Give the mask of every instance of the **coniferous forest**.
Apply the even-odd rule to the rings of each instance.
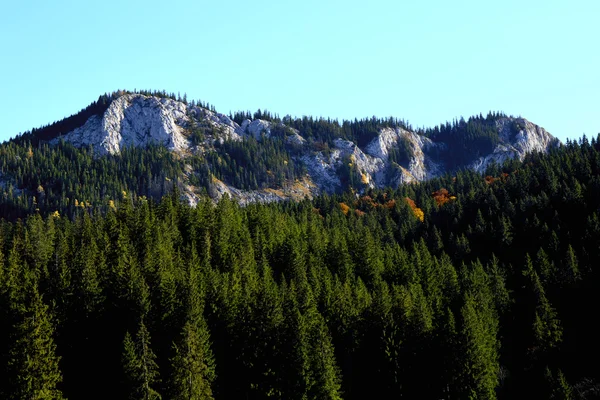
[[[485,175],[466,170],[426,182],[380,191],[326,195],[307,201],[240,206],[226,197],[216,204],[208,199],[193,208],[181,202],[177,187],[167,182],[182,168],[160,148],[126,151],[118,157],[97,158],[62,143],[57,149],[14,143],[2,147],[3,172],[12,171],[20,187],[35,189],[36,197],[19,196],[18,189],[4,190],[0,234],[0,399],[386,399],[390,398],[447,399],[600,399],[600,349],[595,320],[600,280],[600,141],[583,139],[553,150],[489,168]],[[450,127],[436,135],[450,135],[457,130]]]

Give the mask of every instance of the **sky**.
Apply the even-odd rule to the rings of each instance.
[[[493,110],[525,118],[540,125],[562,140],[600,134],[600,2],[596,0],[505,0],[501,1],[433,0],[411,1],[390,0],[216,1],[195,0],[127,1],[0,0],[0,141],[22,132],[59,120],[82,109],[102,94],[120,89],[160,89],[208,102],[221,112],[266,109],[276,114],[350,119],[374,116],[403,118],[416,127],[431,127],[440,123]]]

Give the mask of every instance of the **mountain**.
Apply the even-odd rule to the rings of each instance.
[[[8,218],[5,197],[0,202],[0,374],[0,399],[344,399],[597,399],[600,392],[600,344],[593,311],[599,300],[600,270],[600,138],[583,138],[545,154],[537,153],[480,174],[469,169],[392,190],[371,190],[359,196],[349,191],[308,200],[249,204],[243,207],[226,197],[215,203],[206,198],[194,208],[180,201],[176,190],[154,202],[144,197],[148,190],[158,198],[158,186],[182,171],[176,155],[163,147],[123,148],[118,156],[102,155],[67,144],[7,143],[0,146],[0,164],[20,185],[36,195],[19,195],[16,206],[26,207],[23,219]],[[260,149],[274,144],[265,137]],[[116,190],[128,190],[115,201]]]
[[[429,129],[414,129],[402,119],[341,121],[276,116],[264,111],[223,116],[210,107],[159,93],[119,93],[105,96],[73,116],[0,144],[0,355],[0,399],[62,398],[349,399],[381,398],[458,399],[595,399],[600,394],[600,346],[592,310],[599,300],[600,270],[600,137],[561,144],[543,130],[525,120],[496,113],[459,120]],[[308,193],[333,192],[296,202],[271,200],[301,196],[304,187]],[[252,204],[243,207],[225,195],[217,202],[208,199],[226,191]],[[192,202],[203,197],[195,207],[179,200],[182,193]]]
[[[371,188],[396,187],[402,184],[426,180],[462,169],[472,169],[482,173],[493,163],[501,164],[508,159],[521,159],[530,152],[545,152],[561,143],[544,129],[522,118],[514,118],[499,113],[462,119],[430,129],[414,129],[402,120],[375,118],[341,122],[323,119],[278,117],[267,112],[243,113],[227,116],[202,103],[188,102],[160,92],[129,93],[119,92],[104,96],[78,114],[60,122],[24,135],[28,140],[49,142],[53,147],[64,141],[80,148],[92,147],[95,156],[120,155],[125,148],[163,146],[172,152],[182,164],[182,173],[176,179],[182,192],[192,205],[207,193],[215,199],[226,193],[242,203],[311,197],[323,192],[332,193],[352,188],[360,193]]]

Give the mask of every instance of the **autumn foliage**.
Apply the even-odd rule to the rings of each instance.
[[[385,194],[381,198],[379,197],[375,199],[369,195],[365,195],[358,198],[353,202],[352,207],[342,202],[339,203],[339,206],[344,215],[348,215],[352,209],[354,211],[355,215],[359,217],[362,216],[371,211],[379,208],[388,209],[390,210],[394,208],[397,202],[393,199],[388,200]]]
[[[447,189],[443,188],[441,188],[432,194],[437,206],[441,206],[445,204],[450,201],[454,200],[457,198],[454,196],[450,196],[450,195]]]
[[[416,218],[419,219],[422,223],[424,220],[424,213],[422,209],[418,208],[413,200],[408,197],[404,198],[412,210]]]
[[[354,206],[357,208],[362,208],[360,209],[366,210],[376,208],[379,204],[375,202],[373,198],[367,195],[361,197],[354,202]]]
[[[338,204],[339,205],[341,209],[344,214],[344,215],[348,215],[350,208],[349,206],[342,202]]]
[[[394,199],[387,200],[387,196],[384,194],[383,199],[379,199],[379,201],[377,201],[370,196],[366,195],[361,197],[354,202],[354,206],[362,211],[366,211],[380,207],[389,209],[393,209],[396,203]]]
[[[395,207],[396,203],[394,199],[390,199],[392,200],[387,201],[383,206],[389,209],[393,209]]]
[[[485,177],[485,183],[489,185],[494,183],[498,178],[493,177],[488,175],[488,176]]]

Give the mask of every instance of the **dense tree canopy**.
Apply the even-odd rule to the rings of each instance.
[[[3,174],[16,170],[23,188],[45,187],[23,205],[16,190],[2,201],[0,232],[0,357],[0,398],[227,399],[231,398],[332,399],[393,398],[596,398],[600,392],[600,348],[591,311],[597,303],[600,254],[600,143],[583,139],[578,143],[571,142],[547,155],[535,154],[488,169],[486,177],[470,171],[392,190],[325,195],[309,201],[241,206],[226,197],[214,205],[209,199],[192,208],[179,201],[177,187],[163,184],[180,166],[161,149],[129,150],[121,157],[97,158],[64,144],[54,149],[13,144],[2,146]],[[166,193],[158,203],[148,196],[150,189]],[[93,186],[105,181],[104,192]]]

